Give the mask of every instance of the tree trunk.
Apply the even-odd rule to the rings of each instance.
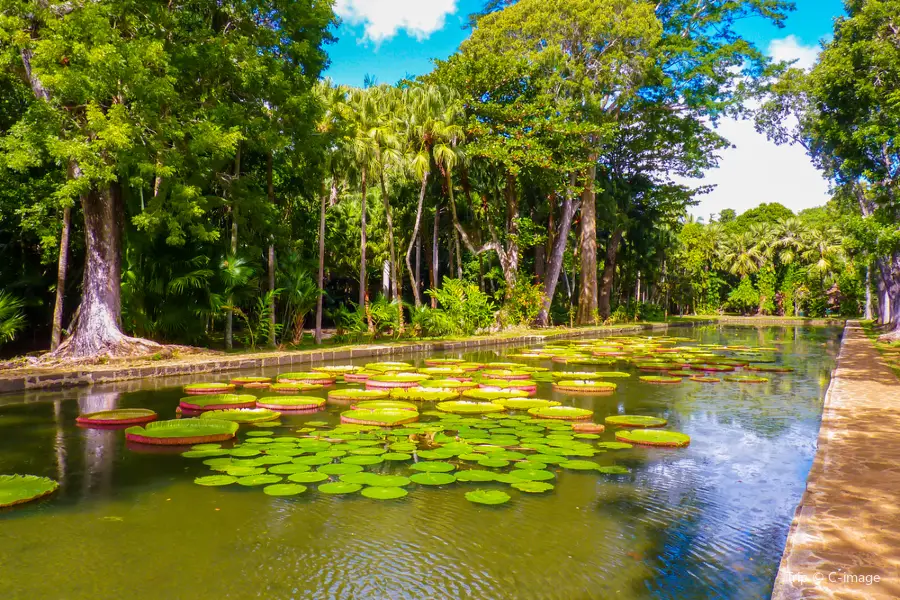
[[[420,246],[420,242],[419,232],[420,228],[424,201],[429,173],[427,170],[423,176],[418,203],[414,228],[406,254],[406,263],[413,292],[415,305],[417,309],[423,305],[419,288]],[[411,258],[414,246],[416,244],[416,258],[415,269],[412,268]]]
[[[417,288],[421,298],[422,290],[422,277],[421,273],[422,253],[422,233],[420,231],[416,238],[415,268],[417,284]]]
[[[558,231],[553,232],[554,239],[547,270],[544,281],[544,291],[543,304],[536,320],[536,325],[543,327],[549,326],[549,312],[561,272],[569,234],[576,209],[576,205],[570,188],[564,198]]]
[[[519,258],[519,246],[518,242],[519,226],[519,202],[515,177],[511,174],[507,174],[506,197],[506,222],[507,240],[506,259],[501,255],[501,265],[504,271],[504,277],[507,284],[505,295],[508,300],[517,281]]]
[[[393,216],[390,202],[387,194],[383,170],[379,170],[379,175],[383,204],[386,216],[386,221],[388,230],[390,259],[390,281],[393,293],[393,301],[397,303],[398,315],[398,326],[400,335],[404,332],[404,314],[398,276],[398,267],[393,224]]]
[[[234,169],[234,177],[232,181],[231,198],[231,213],[232,217],[231,230],[231,238],[230,251],[232,258],[236,257],[237,251],[237,242],[238,230],[237,219],[238,209],[234,187],[240,177],[241,167],[241,145],[239,141],[236,150]],[[226,314],[225,343],[225,347],[229,350],[233,348],[233,307],[234,297],[232,292],[228,297],[227,302],[230,308]]]
[[[275,249],[273,241],[270,241],[268,252],[268,280],[269,302],[269,335],[268,344],[270,348],[276,348],[276,324],[275,301]],[[271,151],[267,153],[267,189],[269,202],[274,206],[275,204],[275,198],[273,180],[273,157]]]
[[[432,247],[431,281],[433,290],[439,288],[439,234],[440,208],[439,204],[436,204],[433,224]],[[437,302],[436,298],[432,296],[431,301],[431,305],[433,309],[437,308]]]
[[[871,267],[871,260],[866,267],[866,292],[865,299],[864,318],[867,320],[873,320],[873,305],[872,290]]]
[[[596,202],[595,196],[596,156],[591,156],[591,164],[585,175],[584,189],[582,193],[581,214],[580,249],[581,259],[581,276],[578,308],[575,322],[580,325],[594,324],[597,318],[598,306],[597,273]],[[603,318],[608,317],[608,306],[607,314],[600,313]]]
[[[367,171],[364,166],[361,173],[361,226],[360,249],[361,253],[360,260],[360,276],[359,307],[365,307],[367,300],[366,250],[366,205],[367,183]]]
[[[320,212],[318,250],[319,251],[318,262],[317,289],[318,288],[316,313],[315,324],[315,344],[322,344],[322,329],[323,307],[324,285],[324,265],[325,243],[326,207],[326,196],[323,192],[321,201]]]
[[[447,166],[446,171],[446,180],[452,217],[454,225],[453,234],[453,238],[456,256],[457,276],[461,280],[463,276],[461,261],[461,251],[458,231],[456,229],[458,221],[453,188],[452,173],[451,169]]]
[[[892,327],[888,333],[879,337],[879,341],[886,342],[900,341],[900,252],[879,261],[879,265],[883,281],[884,297],[881,322]]]
[[[68,264],[68,251],[71,222],[71,207],[66,206],[63,210],[62,224],[58,262],[58,268],[52,328],[50,350],[54,351],[60,346],[62,330],[62,323],[64,308],[65,286]]]
[[[82,201],[85,235],[85,264],[82,288],[82,298],[73,332],[50,356],[56,358],[82,358],[104,356],[115,357],[145,354],[159,350],[163,346],[151,341],[128,337],[121,332],[121,259],[123,216],[124,209],[118,184],[114,182],[106,188],[92,191],[84,196]]]
[[[621,227],[617,227],[610,237],[607,248],[606,258],[599,291],[598,306],[599,315],[603,319],[609,318],[611,311],[611,299],[618,251],[623,235],[623,231]]]

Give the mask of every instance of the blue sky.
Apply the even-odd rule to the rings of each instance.
[[[338,42],[329,48],[331,66],[325,74],[339,84],[362,85],[365,75],[371,75],[380,83],[394,83],[404,77],[426,73],[432,69],[432,58],[445,58],[453,53],[469,32],[463,28],[469,14],[478,10],[483,4],[482,0],[336,0],[334,8],[344,21],[337,31]],[[827,184],[816,171],[800,148],[776,146],[754,131],[748,122],[723,121],[719,131],[737,147],[722,152],[720,168],[709,171],[701,184],[716,184],[716,190],[703,198],[692,211],[697,216],[706,217],[724,208],[733,208],[740,212],[763,202],[777,201],[795,210],[823,204],[828,198]],[[813,62],[821,40],[830,37],[833,19],[842,13],[842,0],[794,0],[797,8],[788,19],[784,28],[779,29],[761,20],[747,20],[739,25],[740,33],[779,60],[797,59],[800,66],[808,66]]]

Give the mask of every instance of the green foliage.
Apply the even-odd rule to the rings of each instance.
[[[19,299],[5,292],[0,291],[0,344],[12,341],[16,336],[25,326],[25,316],[22,310],[24,303]]]
[[[424,336],[469,335],[488,328],[494,323],[496,308],[489,296],[480,290],[477,285],[458,279],[445,278],[441,287],[437,289],[430,289],[425,292],[437,301],[439,307],[435,309],[423,307],[413,313],[412,325]]]
[[[758,306],[760,314],[768,315],[772,315],[776,313],[776,275],[774,269],[770,266],[760,271],[757,276],[757,285],[759,297],[759,304]]]
[[[513,287],[507,291],[507,297],[500,315],[500,319],[503,324],[509,326],[527,326],[534,323],[542,306],[543,300],[543,285],[530,282],[527,278],[519,276]]]
[[[726,305],[727,308],[738,311],[745,314],[758,309],[760,300],[760,294],[753,285],[750,277],[744,277],[740,282],[740,284],[729,293]]]
[[[50,494],[60,486],[57,482],[48,478],[31,475],[0,475],[0,508],[7,507],[31,501]]]

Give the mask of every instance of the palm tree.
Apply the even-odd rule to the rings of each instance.
[[[366,207],[368,176],[375,161],[376,150],[374,141],[370,134],[372,127],[377,125],[379,114],[374,94],[368,89],[354,89],[351,93],[348,101],[352,132],[348,141],[348,151],[360,175],[361,202],[360,265],[360,278],[359,305],[368,313],[367,276],[366,271]],[[370,330],[375,329],[369,319]]]
[[[726,265],[728,272],[739,276],[742,280],[759,270],[765,259],[760,249],[759,240],[749,231],[742,231],[734,234],[726,238],[721,257],[722,262]]]
[[[793,264],[804,247],[803,239],[807,231],[803,221],[796,217],[789,217],[778,220],[773,230],[773,244],[778,253],[778,257],[781,263],[785,265]]]
[[[803,236],[803,241],[806,248],[801,254],[802,258],[808,265],[807,269],[810,275],[820,277],[823,283],[832,278],[838,265],[844,261],[844,251],[840,236],[840,232],[836,229],[811,229]]]
[[[450,155],[454,154],[453,141],[463,138],[463,130],[459,123],[461,116],[457,94],[452,90],[443,86],[427,85],[404,90],[404,102],[406,106],[406,132],[408,143],[407,162],[410,169],[421,181],[421,185],[413,231],[406,254],[406,262],[413,290],[416,308],[421,307],[422,300],[419,288],[418,273],[414,273],[411,262],[411,255],[420,231],[425,193],[430,175],[432,161],[446,163],[451,161]]]

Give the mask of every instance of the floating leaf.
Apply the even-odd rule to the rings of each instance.
[[[456,480],[455,476],[449,473],[433,472],[421,472],[410,475],[410,480],[415,483],[422,485],[429,485],[433,486],[440,485],[446,485],[455,482]]]
[[[368,498],[379,500],[390,500],[404,497],[409,493],[401,487],[369,487],[362,489],[361,494]]]
[[[427,461],[423,462],[419,462],[409,466],[410,469],[421,472],[442,472],[440,473],[449,472],[455,470],[455,466],[450,463],[438,461]]]
[[[202,486],[215,487],[229,485],[234,483],[237,481],[237,477],[230,475],[211,475],[209,476],[204,476],[195,478],[194,483]]]
[[[54,492],[60,486],[57,482],[48,478],[31,475],[0,475],[0,508],[16,505],[38,499]]]
[[[395,453],[386,453],[380,456],[382,459],[388,461],[404,461],[413,459],[411,454],[394,452]]]
[[[667,425],[667,419],[659,417],[640,415],[617,415],[604,418],[607,424],[623,427],[661,427]]]
[[[597,463],[591,461],[581,460],[569,460],[559,463],[559,466],[567,469],[576,470],[596,470],[598,467]]]
[[[629,474],[630,470],[624,467],[616,465],[611,466],[602,466],[597,469],[600,472],[606,474]]]
[[[205,412],[200,415],[200,420],[214,419],[224,421],[232,421],[238,423],[256,423],[275,420],[280,417],[280,413],[264,408],[239,408],[235,409],[214,410]]]
[[[149,409],[137,408],[125,408],[84,414],[80,415],[75,419],[78,425],[89,427],[102,427],[132,425],[142,424],[151,422],[157,419],[157,413]]]
[[[634,448],[632,444],[621,442],[600,442],[596,444],[598,448],[612,449],[613,450],[629,449]]]
[[[213,419],[188,419],[156,421],[142,426],[129,427],[125,431],[126,439],[133,442],[158,445],[191,445],[199,443],[223,441],[233,438],[239,427],[237,423]]]
[[[227,468],[225,472],[230,476],[239,477],[244,477],[262,474],[266,472],[266,468],[255,466],[233,466]]]
[[[257,407],[279,411],[300,411],[315,410],[321,408],[326,404],[326,400],[321,398],[309,396],[286,396],[280,396],[259,398],[257,402]]]
[[[363,471],[363,467],[358,465],[343,463],[337,463],[335,464],[328,464],[321,466],[316,469],[319,473],[324,473],[328,475],[341,475]]]
[[[238,478],[237,483],[243,486],[256,486],[273,484],[281,481],[282,477],[271,474],[260,474],[256,475],[252,475]]]
[[[269,473],[280,475],[287,475],[309,471],[311,467],[307,465],[295,464],[278,464],[280,465],[275,465],[268,468]]]
[[[325,465],[331,463],[333,459],[331,457],[323,456],[299,456],[301,457],[294,458],[292,462],[295,464],[314,466]]]
[[[384,459],[382,456],[366,456],[352,455],[341,459],[341,463],[366,466],[378,464],[382,463]]]
[[[616,440],[627,443],[652,446],[673,447],[684,447],[690,444],[690,437],[685,434],[677,432],[661,430],[652,430],[640,429],[642,430],[622,431],[616,433]]]
[[[546,470],[532,469],[515,469],[509,474],[514,477],[528,481],[544,481],[554,479],[555,475],[551,472]]]
[[[303,485],[295,483],[285,483],[281,484],[268,485],[262,490],[267,495],[280,497],[285,496],[292,496],[300,494],[307,491],[307,487]]]
[[[458,471],[455,474],[457,481],[464,482],[483,482],[496,481],[496,474],[489,471],[470,469]]]
[[[549,491],[554,489],[554,485],[541,481],[519,481],[521,482],[512,483],[510,486],[523,492],[532,493],[539,493]]]
[[[504,492],[493,490],[488,490],[478,489],[476,490],[465,493],[465,498],[470,502],[489,505],[496,505],[508,502],[512,498]]]
[[[503,406],[489,402],[481,402],[462,400],[441,402],[436,405],[438,410],[445,412],[464,414],[485,414],[506,411]]]
[[[287,477],[289,481],[297,483],[314,483],[324,481],[328,479],[328,475],[313,471],[308,472],[301,472],[292,474]]]
[[[354,493],[362,489],[362,485],[343,481],[333,482],[321,484],[317,488],[319,492],[332,495],[337,495]]]
[[[593,415],[593,411],[569,406],[552,406],[550,407],[541,407],[529,409],[528,412],[537,417],[564,420],[575,420],[588,419]]]

